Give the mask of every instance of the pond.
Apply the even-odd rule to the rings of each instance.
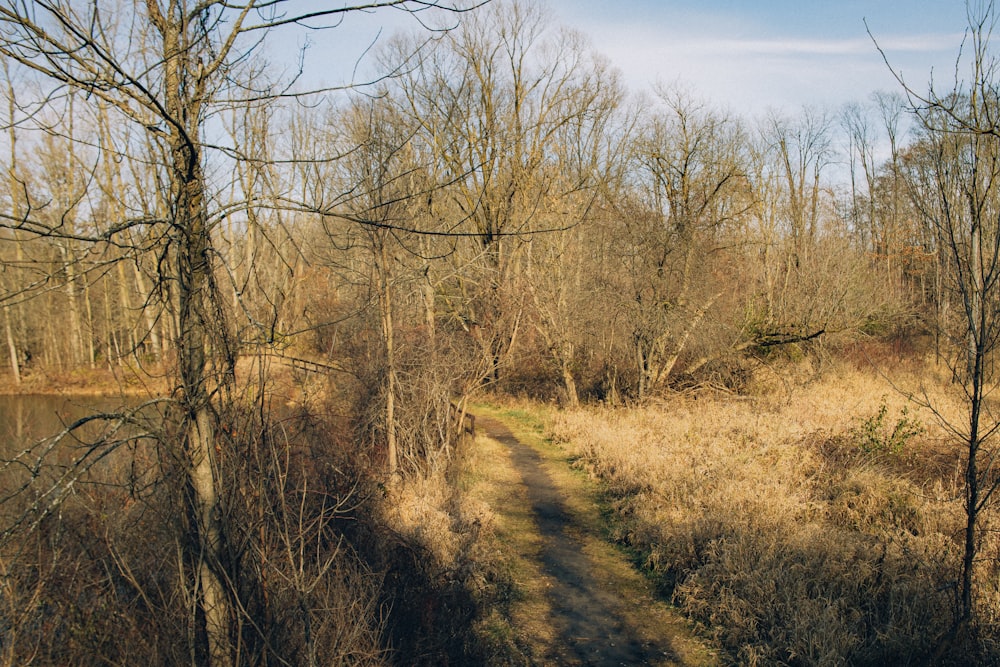
[[[135,401],[123,400],[117,397],[54,395],[0,395],[0,437],[3,441],[2,452],[7,455],[22,450],[29,444],[54,436],[78,419],[92,414],[114,412]],[[81,437],[97,436],[101,428],[96,424],[82,430]]]
[[[117,419],[97,419],[68,430],[80,420],[94,415],[133,412],[141,404],[139,399],[114,397],[57,395],[0,395],[0,504],[6,505],[6,501],[31,487],[44,496],[56,487],[69,488],[78,481],[96,484],[134,484],[155,474],[155,448],[145,446],[140,436],[149,430],[134,422],[127,423]],[[151,425],[161,423],[156,411],[150,407],[139,412],[138,417],[149,421]]]

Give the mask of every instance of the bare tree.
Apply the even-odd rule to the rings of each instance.
[[[957,60],[956,73],[968,66],[967,79],[957,79],[951,88],[942,92],[932,84],[926,93],[917,91],[896,75],[920,124],[920,136],[905,166],[913,201],[924,221],[934,230],[947,270],[946,282],[958,306],[952,320],[944,323],[943,335],[951,344],[951,364],[965,407],[965,423],[943,420],[945,426],[963,446],[965,526],[960,584],[957,589],[956,621],[951,639],[962,638],[975,620],[978,556],[983,537],[983,518],[1000,483],[996,468],[1000,451],[995,440],[1000,423],[988,405],[998,385],[994,359],[1000,342],[1000,162],[1000,136],[997,120],[1000,115],[1000,82],[997,78],[999,63],[991,51],[991,38],[998,19],[994,2],[968,4],[967,50]]]
[[[825,111],[806,107],[799,118],[792,120],[773,115],[767,119],[767,135],[779,158],[785,183],[784,193],[785,218],[792,243],[791,262],[797,267],[804,258],[803,256],[820,231],[822,188],[821,173],[829,165],[832,155],[830,135],[831,119]]]
[[[424,142],[434,150],[436,179],[448,185],[434,196],[434,210],[447,230],[472,241],[461,246],[464,266],[478,270],[458,272],[447,301],[481,347],[489,368],[489,381],[496,382],[523,329],[526,301],[515,287],[522,269],[524,243],[534,234],[553,229],[547,214],[561,206],[576,207],[582,191],[592,186],[590,180],[573,182],[562,179],[554,154],[570,127],[599,128],[610,89],[617,85],[606,62],[592,54],[580,34],[547,29],[545,11],[527,3],[511,2],[492,6],[448,35],[419,68],[399,80],[407,113],[419,126]],[[585,151],[599,143],[593,136],[590,144],[578,146]],[[555,224],[573,224],[571,218]]]
[[[587,311],[592,309],[595,283],[587,274],[595,270],[587,241],[594,221],[605,206],[610,182],[618,179],[626,161],[629,119],[618,111],[624,97],[615,72],[598,67],[590,77],[582,79],[575,93],[580,99],[578,104],[590,112],[569,117],[554,133],[551,142],[552,168],[558,176],[552,180],[547,201],[546,225],[551,231],[530,238],[525,276],[532,307],[532,324],[542,338],[549,359],[562,383],[567,404],[576,405],[579,399],[577,385],[581,355],[586,349],[585,328],[595,318]]]
[[[8,159],[7,188],[10,210],[15,217],[22,215],[23,184],[18,174],[17,135],[14,122],[17,106],[14,83],[11,79],[9,63],[4,59],[0,64],[3,68],[6,87],[6,113],[7,137],[9,152]],[[14,308],[4,299],[3,308],[5,335],[11,369],[15,384],[21,385],[21,365],[20,352],[15,335],[14,316]],[[19,291],[9,276],[13,272],[5,271],[4,290],[8,295]],[[16,236],[12,240],[20,251],[20,246]]]
[[[633,158],[639,185],[619,203],[624,230],[611,240],[617,247],[613,253],[623,265],[620,277],[610,278],[631,339],[636,379],[636,395],[640,400],[663,388],[690,339],[724,289],[712,278],[711,256],[722,247],[728,231],[750,207],[746,194],[745,136],[740,122],[711,110],[680,89],[666,88],[660,90],[648,124],[634,139]]]
[[[395,114],[392,105],[384,103],[384,94],[373,101],[356,100],[343,115],[342,130],[334,140],[334,145],[347,156],[339,164],[341,172],[327,186],[352,193],[338,207],[331,209],[323,221],[324,229],[337,259],[328,258],[327,263],[339,263],[342,276],[372,293],[378,314],[382,353],[381,373],[382,379],[378,400],[381,405],[381,425],[389,473],[395,476],[399,467],[397,404],[399,393],[399,353],[396,342],[397,290],[401,277],[399,253],[405,249],[408,238],[418,227],[411,213],[413,200],[421,194],[428,197],[429,191],[425,183],[421,183],[421,166],[413,161],[412,131],[405,119]],[[354,259],[359,250],[365,256],[359,261]]]
[[[151,239],[158,252],[157,285],[172,313],[173,349],[177,364],[176,398],[180,416],[178,460],[183,460],[192,533],[189,576],[197,617],[204,625],[205,661],[215,666],[233,663],[234,592],[228,584],[224,555],[226,542],[218,450],[217,402],[225,399],[232,384],[239,348],[232,317],[217,279],[216,230],[227,210],[253,208],[255,202],[232,202],[221,206],[205,169],[219,155],[212,147],[210,120],[217,115],[263,99],[277,99],[289,84],[264,86],[247,76],[247,66],[272,31],[296,24],[331,26],[348,13],[387,7],[414,12],[437,8],[438,3],[394,0],[316,8],[288,0],[237,3],[140,0],[122,3],[6,0],[0,7],[0,55],[26,70],[39,82],[39,96],[20,101],[21,126],[31,125],[50,136],[70,136],[65,118],[46,117],[46,110],[67,99],[79,107],[102,105],[139,132],[133,139],[148,146],[158,191],[150,208],[85,228],[66,223],[81,210],[76,200],[56,211],[25,210],[0,213],[5,228],[66,243],[124,246],[141,235]],[[117,148],[115,159],[134,159],[134,145]]]

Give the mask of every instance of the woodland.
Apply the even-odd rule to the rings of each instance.
[[[972,3],[953,83],[904,83],[844,107],[742,117],[675,83],[636,95],[584,35],[553,25],[541,5],[513,0],[469,4],[384,0],[334,8],[291,0],[228,2],[181,0],[3,0],[0,4],[4,183],[0,188],[0,312],[4,382],[15,395],[56,388],[125,395],[121,409],[93,414],[22,450],[4,449],[0,469],[0,665],[301,665],[523,663],[482,624],[509,593],[501,564],[483,561],[476,530],[450,517],[457,547],[448,563],[388,519],[383,500],[430,478],[449,485],[476,401],[526,399],[551,411],[555,439],[602,438],[596,419],[668,419],[675,401],[756,401],[765,376],[791,395],[809,394],[845,364],[883,372],[906,365],[938,385],[883,389],[912,407],[863,415],[845,433],[863,449],[860,466],[904,478],[918,464],[897,455],[921,436],[949,461],[950,518],[940,550],[923,552],[919,599],[883,586],[880,611],[844,602],[840,611],[870,624],[865,636],[813,655],[778,631],[751,639],[736,619],[694,603],[684,609],[739,664],[877,664],[909,646],[908,663],[1000,659],[997,545],[993,532],[997,415],[995,358],[1000,326],[1000,79],[990,38],[998,16],[992,4]],[[269,43],[307,25],[319,40],[335,40],[345,14],[407,12],[412,28],[380,41],[373,51],[380,75],[346,89],[310,89],[306,73],[269,61]],[[633,519],[655,481],[636,482],[660,452],[627,464],[592,442],[577,454],[594,476],[614,486]],[[680,606],[712,583],[692,575],[724,543],[715,532],[660,572],[668,595]],[[652,568],[679,538],[656,513],[620,535]],[[863,547],[899,567],[912,547],[893,518]],[[893,629],[890,611],[907,603],[931,605],[940,614]],[[834,458],[857,449],[831,436],[817,446]],[[633,454],[672,430],[664,424],[637,438]],[[933,439],[905,410],[924,409]],[[788,629],[789,619],[772,617],[767,627]]]

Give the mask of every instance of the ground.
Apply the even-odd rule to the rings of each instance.
[[[477,410],[475,455],[479,472],[472,489],[494,509],[498,536],[511,562],[517,593],[511,607],[511,623],[517,644],[533,663],[549,665],[716,665],[715,652],[694,636],[687,621],[655,595],[652,584],[633,568],[627,555],[607,540],[599,502],[599,489],[581,472],[573,469],[564,452],[541,437],[541,433],[520,415],[480,406]]]

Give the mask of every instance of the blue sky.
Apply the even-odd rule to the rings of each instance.
[[[916,89],[925,89],[933,68],[936,81],[953,82],[955,61],[967,22],[965,4],[962,0],[799,0],[621,0],[551,0],[550,7],[557,20],[589,35],[596,49],[609,57],[622,72],[631,89],[640,89],[658,81],[669,83],[677,81],[700,96],[736,112],[754,115],[772,108],[792,112],[806,104],[837,108],[845,102],[862,100],[875,90],[899,90],[865,30],[865,20],[893,64]]]
[[[925,89],[933,68],[937,82],[953,82],[955,61],[967,23],[964,0],[548,0],[554,24],[564,24],[589,36],[595,49],[609,57],[632,90],[644,90],[656,82],[679,83],[695,95],[741,115],[758,116],[771,108],[793,114],[804,105],[838,108],[845,103],[862,100],[875,90],[899,90],[865,30],[865,19],[893,64],[916,89]],[[415,28],[414,21],[400,12],[384,10],[371,15],[352,15],[334,31],[313,33],[308,37],[315,41],[306,63],[309,84],[335,85],[349,79],[356,59],[381,30],[381,41],[400,28]],[[285,50],[284,62],[305,37],[285,33],[276,51]]]

